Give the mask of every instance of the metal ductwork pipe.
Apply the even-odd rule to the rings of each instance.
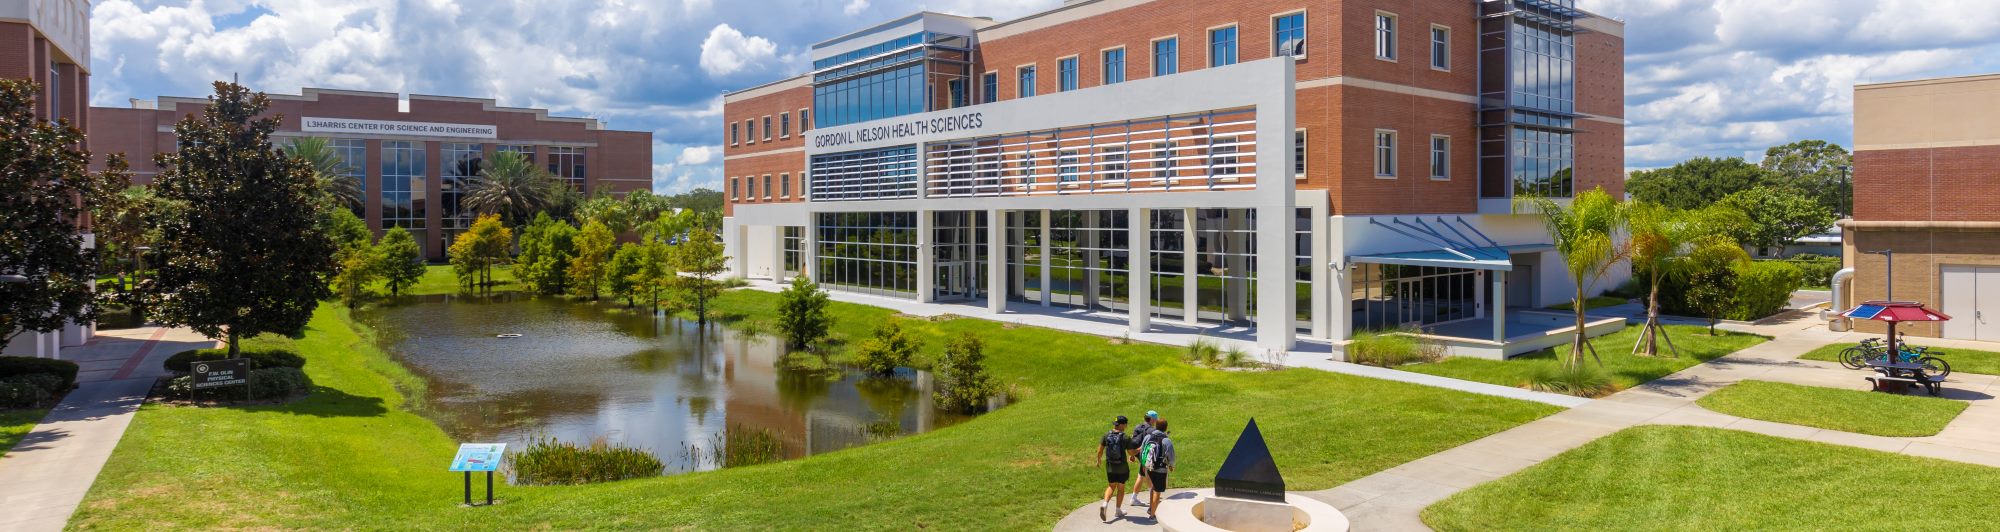
[[[1827,308],[1822,311],[1822,318],[1828,320],[1829,331],[1838,332],[1845,332],[1851,330],[1851,324],[1846,318],[1838,317],[1838,313],[1844,311],[1849,306],[1843,296],[1847,293],[1843,288],[1845,282],[1849,281],[1855,273],[1854,268],[1843,268],[1834,273],[1831,277],[1831,301]]]

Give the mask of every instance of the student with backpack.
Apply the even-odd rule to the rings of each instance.
[[[1130,479],[1131,475],[1128,464],[1128,456],[1135,442],[1124,433],[1128,420],[1125,416],[1119,415],[1115,418],[1113,429],[1101,437],[1097,453],[1097,462],[1106,469],[1108,483],[1099,507],[1100,521],[1107,521],[1107,506],[1113,503],[1117,503],[1116,516],[1122,518],[1126,513],[1122,510],[1125,485]]]
[[[1155,411],[1147,411],[1141,423],[1133,429],[1131,438],[1134,443],[1134,458],[1139,456],[1138,448],[1143,445],[1154,430],[1153,425],[1160,415]],[[1144,467],[1145,462],[1140,460],[1141,472],[1132,490],[1132,498],[1131,505],[1140,506],[1146,504],[1140,499],[1140,494],[1146,490],[1149,483]]]
[[[1157,519],[1156,511],[1161,495],[1166,490],[1168,474],[1175,468],[1175,453],[1168,429],[1168,422],[1164,419],[1158,419],[1154,431],[1150,434],[1147,442],[1141,443],[1141,454],[1145,457],[1142,462],[1151,486],[1151,501],[1148,507],[1148,517]]]

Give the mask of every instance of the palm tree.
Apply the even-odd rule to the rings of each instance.
[[[1608,194],[1600,187],[1578,194],[1565,205],[1546,197],[1516,197],[1516,211],[1526,211],[1540,214],[1559,254],[1563,258],[1575,287],[1575,293],[1572,305],[1575,316],[1575,325],[1570,350],[1564,362],[1564,368],[1571,371],[1581,371],[1586,348],[1594,358],[1595,352],[1585,335],[1588,288],[1596,281],[1604,276],[1612,266],[1629,255],[1631,248],[1629,242],[1621,241],[1621,230],[1625,225],[1626,205]]]
[[[498,214],[507,226],[519,225],[538,212],[548,208],[556,192],[556,183],[545,170],[535,165],[522,154],[513,152],[495,152],[480,171],[480,176],[465,184],[467,191],[462,200],[462,207],[479,214]]]
[[[361,209],[365,202],[359,179],[349,179],[350,167],[331,147],[327,139],[319,137],[298,137],[290,140],[284,151],[292,156],[306,161],[313,170],[315,178],[333,202],[351,209]]]
[[[1665,339],[1669,348],[1678,353],[1659,318],[1659,291],[1663,279],[1686,267],[1685,258],[1702,239],[1727,232],[1727,228],[1742,223],[1744,216],[1740,211],[1724,207],[1712,207],[1700,210],[1681,210],[1650,203],[1638,203],[1629,206],[1626,217],[1631,249],[1631,262],[1634,274],[1643,276],[1649,287],[1647,321],[1633,349],[1634,354],[1658,356],[1658,342]]]

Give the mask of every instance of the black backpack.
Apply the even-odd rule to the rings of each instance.
[[[1113,430],[1102,437],[1100,443],[1106,454],[1106,465],[1121,465],[1126,463],[1126,440],[1122,432]]]

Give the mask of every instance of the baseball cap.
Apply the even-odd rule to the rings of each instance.
[[[1115,419],[1115,424],[1119,425],[1128,424],[1128,420],[1126,416],[1122,415],[1117,415]]]
[[[1148,410],[1144,416],[1148,419],[1157,419],[1160,415],[1155,411]]]

